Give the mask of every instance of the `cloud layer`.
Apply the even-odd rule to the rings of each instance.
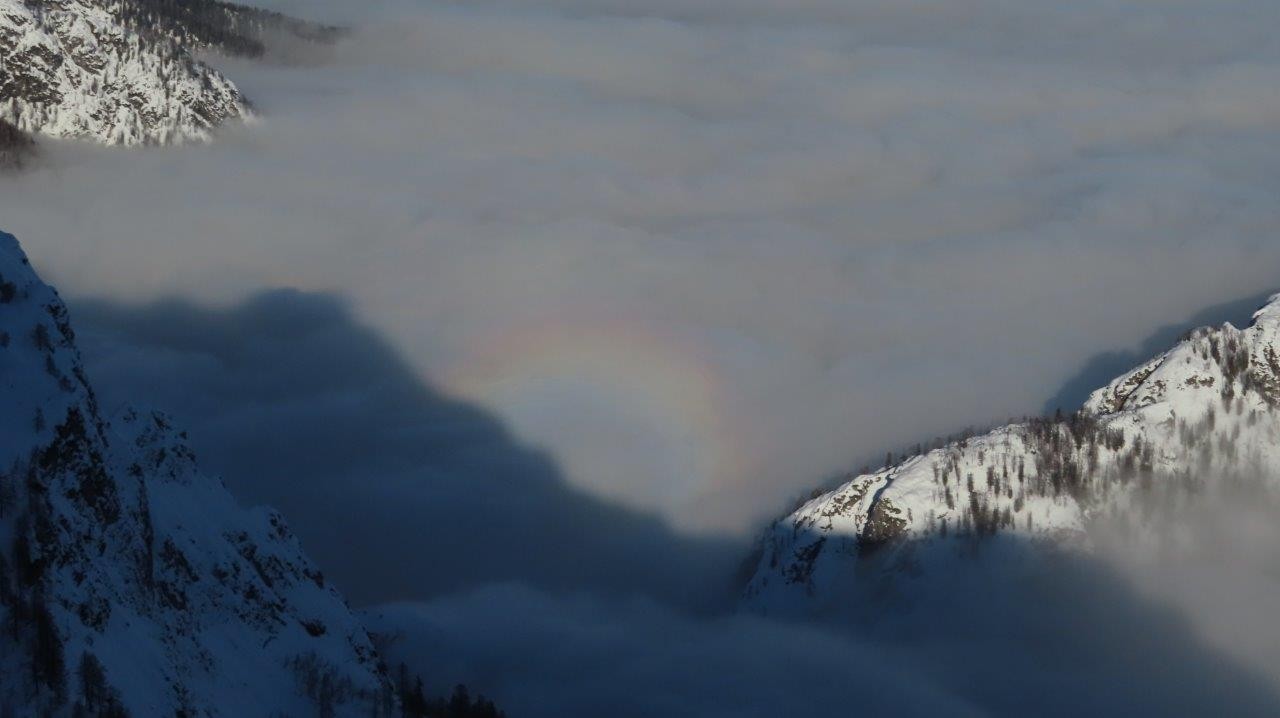
[[[127,154],[58,146],[45,168],[0,186],[0,213],[42,267],[73,294],[143,299],[172,294],[224,302],[279,285],[341,293],[426,376],[501,413],[523,439],[548,448],[577,486],[632,507],[659,512],[687,529],[743,531],[827,474],[938,432],[1037,410],[1059,382],[1098,351],[1129,348],[1148,330],[1211,304],[1265,291],[1277,284],[1276,130],[1280,123],[1280,52],[1271,36],[1280,8],[1261,2],[1008,3],[983,0],[772,3],[549,1],[536,3],[281,3],[295,13],[358,22],[358,32],[319,64],[259,66],[223,63],[260,105],[265,121],[229,131],[213,146]]]

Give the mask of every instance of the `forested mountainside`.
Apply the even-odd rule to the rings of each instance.
[[[0,122],[0,154],[7,160],[15,148],[31,146],[21,134],[81,139],[116,145],[169,144],[208,139],[217,125],[250,116],[250,105],[233,82],[193,54],[202,50],[259,58],[266,50],[270,38],[292,37],[307,42],[330,42],[341,30],[246,6],[210,0],[0,0]]]
[[[1099,526],[1137,546],[1168,543],[1167,508],[1195,503],[1203,494],[1231,485],[1272,493],[1280,489],[1280,295],[1276,295],[1243,330],[1227,324],[1192,331],[1174,347],[1094,392],[1080,412],[1015,423],[983,434],[917,448],[911,456],[850,479],[834,490],[818,494],[769,528],[762,539],[743,593],[746,604],[761,612],[803,615],[833,605],[857,588],[926,586],[932,570],[987,544],[1017,545],[1019,550],[1089,552]]]
[[[194,59],[182,45],[133,31],[110,4],[84,0],[64,0],[30,3],[19,0],[0,0],[0,63],[4,70],[0,83],[0,116],[25,133],[92,140],[113,145],[162,144],[207,138],[212,128],[229,119],[247,116],[249,108],[236,86],[214,69]]]

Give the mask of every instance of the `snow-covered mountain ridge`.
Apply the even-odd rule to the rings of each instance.
[[[1093,541],[1092,529],[1102,523],[1134,544],[1168,542],[1167,527],[1157,527],[1152,508],[1196,501],[1199,494],[1228,482],[1256,482],[1266,491],[1280,491],[1280,296],[1275,295],[1243,330],[1230,325],[1193,330],[1170,350],[1119,377],[1092,394],[1081,411],[1071,416],[1030,420],[932,448],[874,472],[853,477],[838,488],[813,498],[766,530],[744,594],[745,605],[762,612],[805,614],[825,610],[847,597],[850,589],[917,579],[979,544],[1012,544],[1088,553]]]
[[[208,139],[217,125],[251,116],[250,106],[235,84],[218,71],[193,57],[193,51],[206,50],[251,57],[264,55],[268,37],[289,37],[308,42],[330,42],[341,30],[221,0],[188,0],[178,3],[167,0],[0,0],[0,120],[27,134],[88,140],[113,145],[172,144]],[[0,153],[15,145],[0,135]]]
[[[225,121],[249,115],[248,105],[234,84],[214,69],[196,60],[179,43],[144,35],[128,27],[120,15],[121,6],[101,0],[0,0],[0,117],[28,133],[125,145],[177,143],[208,138],[212,129]]]
[[[281,517],[272,510],[239,508],[218,480],[201,474],[183,434],[159,413],[126,408],[112,421],[105,420],[81,364],[66,309],[55,291],[37,279],[13,236],[0,233],[0,560],[0,715],[149,715],[220,716],[385,715],[395,703],[369,637],[342,597],[307,558]]]

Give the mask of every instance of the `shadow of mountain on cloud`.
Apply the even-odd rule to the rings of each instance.
[[[518,581],[544,588],[643,594],[692,608],[708,607],[723,599],[740,545],[678,535],[659,519],[614,505],[569,485],[550,456],[517,443],[499,419],[478,406],[443,395],[424,381],[377,333],[356,321],[338,297],[283,290],[266,292],[230,309],[209,309],[176,299],[133,307],[96,299],[71,302],[87,367],[109,411],[123,402],[144,402],[171,412],[190,432],[205,469],[219,474],[242,501],[267,503],[283,511],[306,548],[355,604],[420,599],[491,582]]]
[[[236,307],[214,310],[175,300],[134,307],[102,301],[71,302],[85,358],[107,409],[137,399],[169,410],[189,429],[207,469],[221,474],[241,500],[270,503],[284,512],[307,548],[357,605],[403,600],[450,608],[450,621],[429,623],[430,629],[434,674],[485,686],[495,697],[520,707],[518,681],[543,708],[596,692],[603,707],[634,683],[634,674],[600,672],[600,651],[585,650],[567,613],[532,609],[520,591],[468,608],[485,585],[516,581],[542,590],[645,595],[683,607],[707,607],[720,596],[744,547],[730,542],[679,536],[657,519],[610,504],[570,486],[549,456],[518,444],[498,419],[477,406],[444,396],[419,377],[378,334],[357,322],[335,296],[280,291],[264,293]],[[992,579],[960,562],[952,575],[933,584],[915,609],[865,613],[875,618],[853,628],[850,652],[900,667],[911,685],[938,687],[989,714],[1084,715],[1276,715],[1280,702],[1268,681],[1208,647],[1179,615],[1139,595],[1127,581],[1098,566],[1055,567],[1041,583]],[[827,622],[792,636],[785,623],[742,615],[701,622],[675,617],[643,621],[615,608],[624,604],[599,604],[610,641],[603,653],[623,666],[646,666],[657,689],[679,684],[691,693],[679,704],[696,705],[716,683],[751,705],[775,703],[818,711],[847,708],[849,696],[884,688],[821,658],[792,670],[769,663],[767,655],[807,656],[818,637],[841,633]],[[680,663],[663,647],[676,633],[707,649]],[[838,597],[847,608],[870,609],[873,598],[854,593]],[[743,624],[768,636],[767,644],[743,646]],[[1142,345],[1163,349],[1177,329],[1169,327]],[[764,662],[748,670],[735,658],[755,650]],[[707,677],[681,684],[675,674]],[[833,656],[846,656],[846,648],[827,646]],[[829,668],[806,683],[801,674]]]

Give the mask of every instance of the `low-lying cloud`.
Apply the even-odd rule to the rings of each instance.
[[[556,596],[516,585],[502,585],[455,596],[430,604],[398,604],[367,611],[366,620],[390,660],[405,663],[429,679],[431,691],[446,692],[452,680],[483,687],[515,716],[614,716],[765,717],[838,711],[859,714],[911,716],[978,716],[983,714],[965,700],[920,680],[902,661],[889,660],[876,648],[810,627],[792,626],[743,615],[696,622],[651,602],[602,603],[583,596]]]
[[[944,564],[922,560],[923,571],[898,573],[889,581],[870,581],[842,596],[820,622],[792,622],[745,613],[696,618],[648,600],[604,601],[589,595],[541,591],[519,585],[495,585],[419,603],[400,603],[368,609],[365,616],[386,658],[427,676],[432,690],[445,691],[453,681],[482,687],[515,713],[527,716],[589,715],[766,716],[811,714],[1060,716],[1197,715],[1270,716],[1280,709],[1280,631],[1270,618],[1280,589],[1275,476],[1214,477],[1190,494],[1172,477],[1158,477],[1127,518],[1099,517],[1090,528],[1090,551],[1064,551],[1010,536],[932,546],[951,559]]]
[[[853,623],[798,624],[744,614],[695,619],[649,601],[601,601],[589,596],[553,594],[520,586],[493,586],[422,603],[386,605],[366,611],[367,622],[392,666],[402,662],[425,677],[431,690],[443,693],[453,681],[479,686],[514,714],[532,717],[570,715],[768,716],[809,714],[1062,716],[1191,715],[1270,716],[1280,707],[1275,663],[1259,662],[1258,648],[1276,645],[1271,621],[1254,622],[1246,650],[1222,644],[1223,632],[1204,634],[1205,623],[1224,607],[1209,611],[1205,601],[1189,614],[1145,581],[1123,578],[1102,561],[1061,559],[1019,573],[993,561],[982,550],[960,561],[954,576],[925,578],[929,591],[910,604],[848,602]],[[1217,585],[1216,597],[1233,607],[1256,577]],[[1276,587],[1273,579],[1252,604],[1260,608]]]

